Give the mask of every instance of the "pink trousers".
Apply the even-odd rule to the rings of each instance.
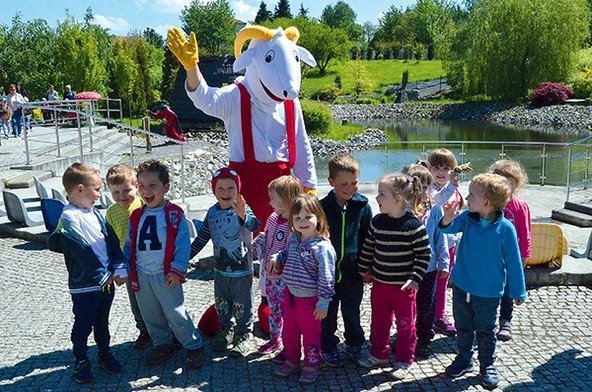
[[[447,318],[446,309],[446,297],[448,284],[450,273],[446,277],[442,278],[437,278],[436,282],[435,301],[435,311],[434,320],[445,319]],[[451,272],[454,264],[455,256],[455,248],[449,248],[450,260],[450,264],[449,271]]]

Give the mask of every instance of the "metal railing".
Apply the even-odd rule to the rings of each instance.
[[[590,178],[590,167],[591,159],[590,152],[592,148],[592,143],[589,142],[592,140],[592,135],[591,135],[565,145],[568,152],[567,179],[567,192],[566,201],[570,201],[570,197],[572,197],[574,192],[583,191],[587,191]],[[590,199],[590,195],[584,193],[583,198],[588,200]]]

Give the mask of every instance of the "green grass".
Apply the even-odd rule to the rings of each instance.
[[[326,139],[338,141],[343,141],[347,140],[350,135],[355,135],[360,134],[364,132],[365,128],[361,126],[352,124],[347,124],[343,125],[335,123],[332,123],[330,127],[328,132],[322,135],[319,135],[321,138]]]
[[[366,70],[366,77],[372,84],[374,92],[381,92],[381,87],[401,83],[402,75],[405,70],[409,70],[409,82],[435,79],[445,76],[441,60],[435,60],[407,61],[403,60],[362,60],[362,63]],[[331,86],[334,82],[337,75],[341,76],[342,84],[342,90],[341,92],[344,96],[352,93],[355,78],[352,72],[352,61],[346,61],[335,64],[331,64],[323,75],[320,74],[318,68],[310,69],[303,75],[302,84],[303,94],[308,97],[314,98],[317,92]]]

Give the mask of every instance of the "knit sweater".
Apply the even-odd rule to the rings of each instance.
[[[372,276],[376,281],[387,284],[402,285],[410,279],[420,284],[427,269],[430,258],[430,246],[427,233],[422,224],[411,212],[407,211],[402,217],[393,218],[383,213],[377,215],[372,219],[369,230],[363,245],[358,265],[360,272],[370,271]]]

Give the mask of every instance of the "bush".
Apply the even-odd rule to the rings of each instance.
[[[575,98],[589,98],[592,94],[592,69],[585,69],[580,71],[572,78],[571,83],[574,93]]]
[[[373,99],[369,98],[358,98],[355,100],[355,104],[374,104],[375,102]]]
[[[333,116],[329,107],[322,103],[308,100],[302,100],[301,105],[306,128],[309,135],[317,135],[326,134],[329,130],[330,126],[333,121]]]
[[[573,93],[573,91],[563,83],[545,82],[547,83],[541,83],[533,92],[531,98],[531,105],[539,107],[560,104],[564,103]]]

